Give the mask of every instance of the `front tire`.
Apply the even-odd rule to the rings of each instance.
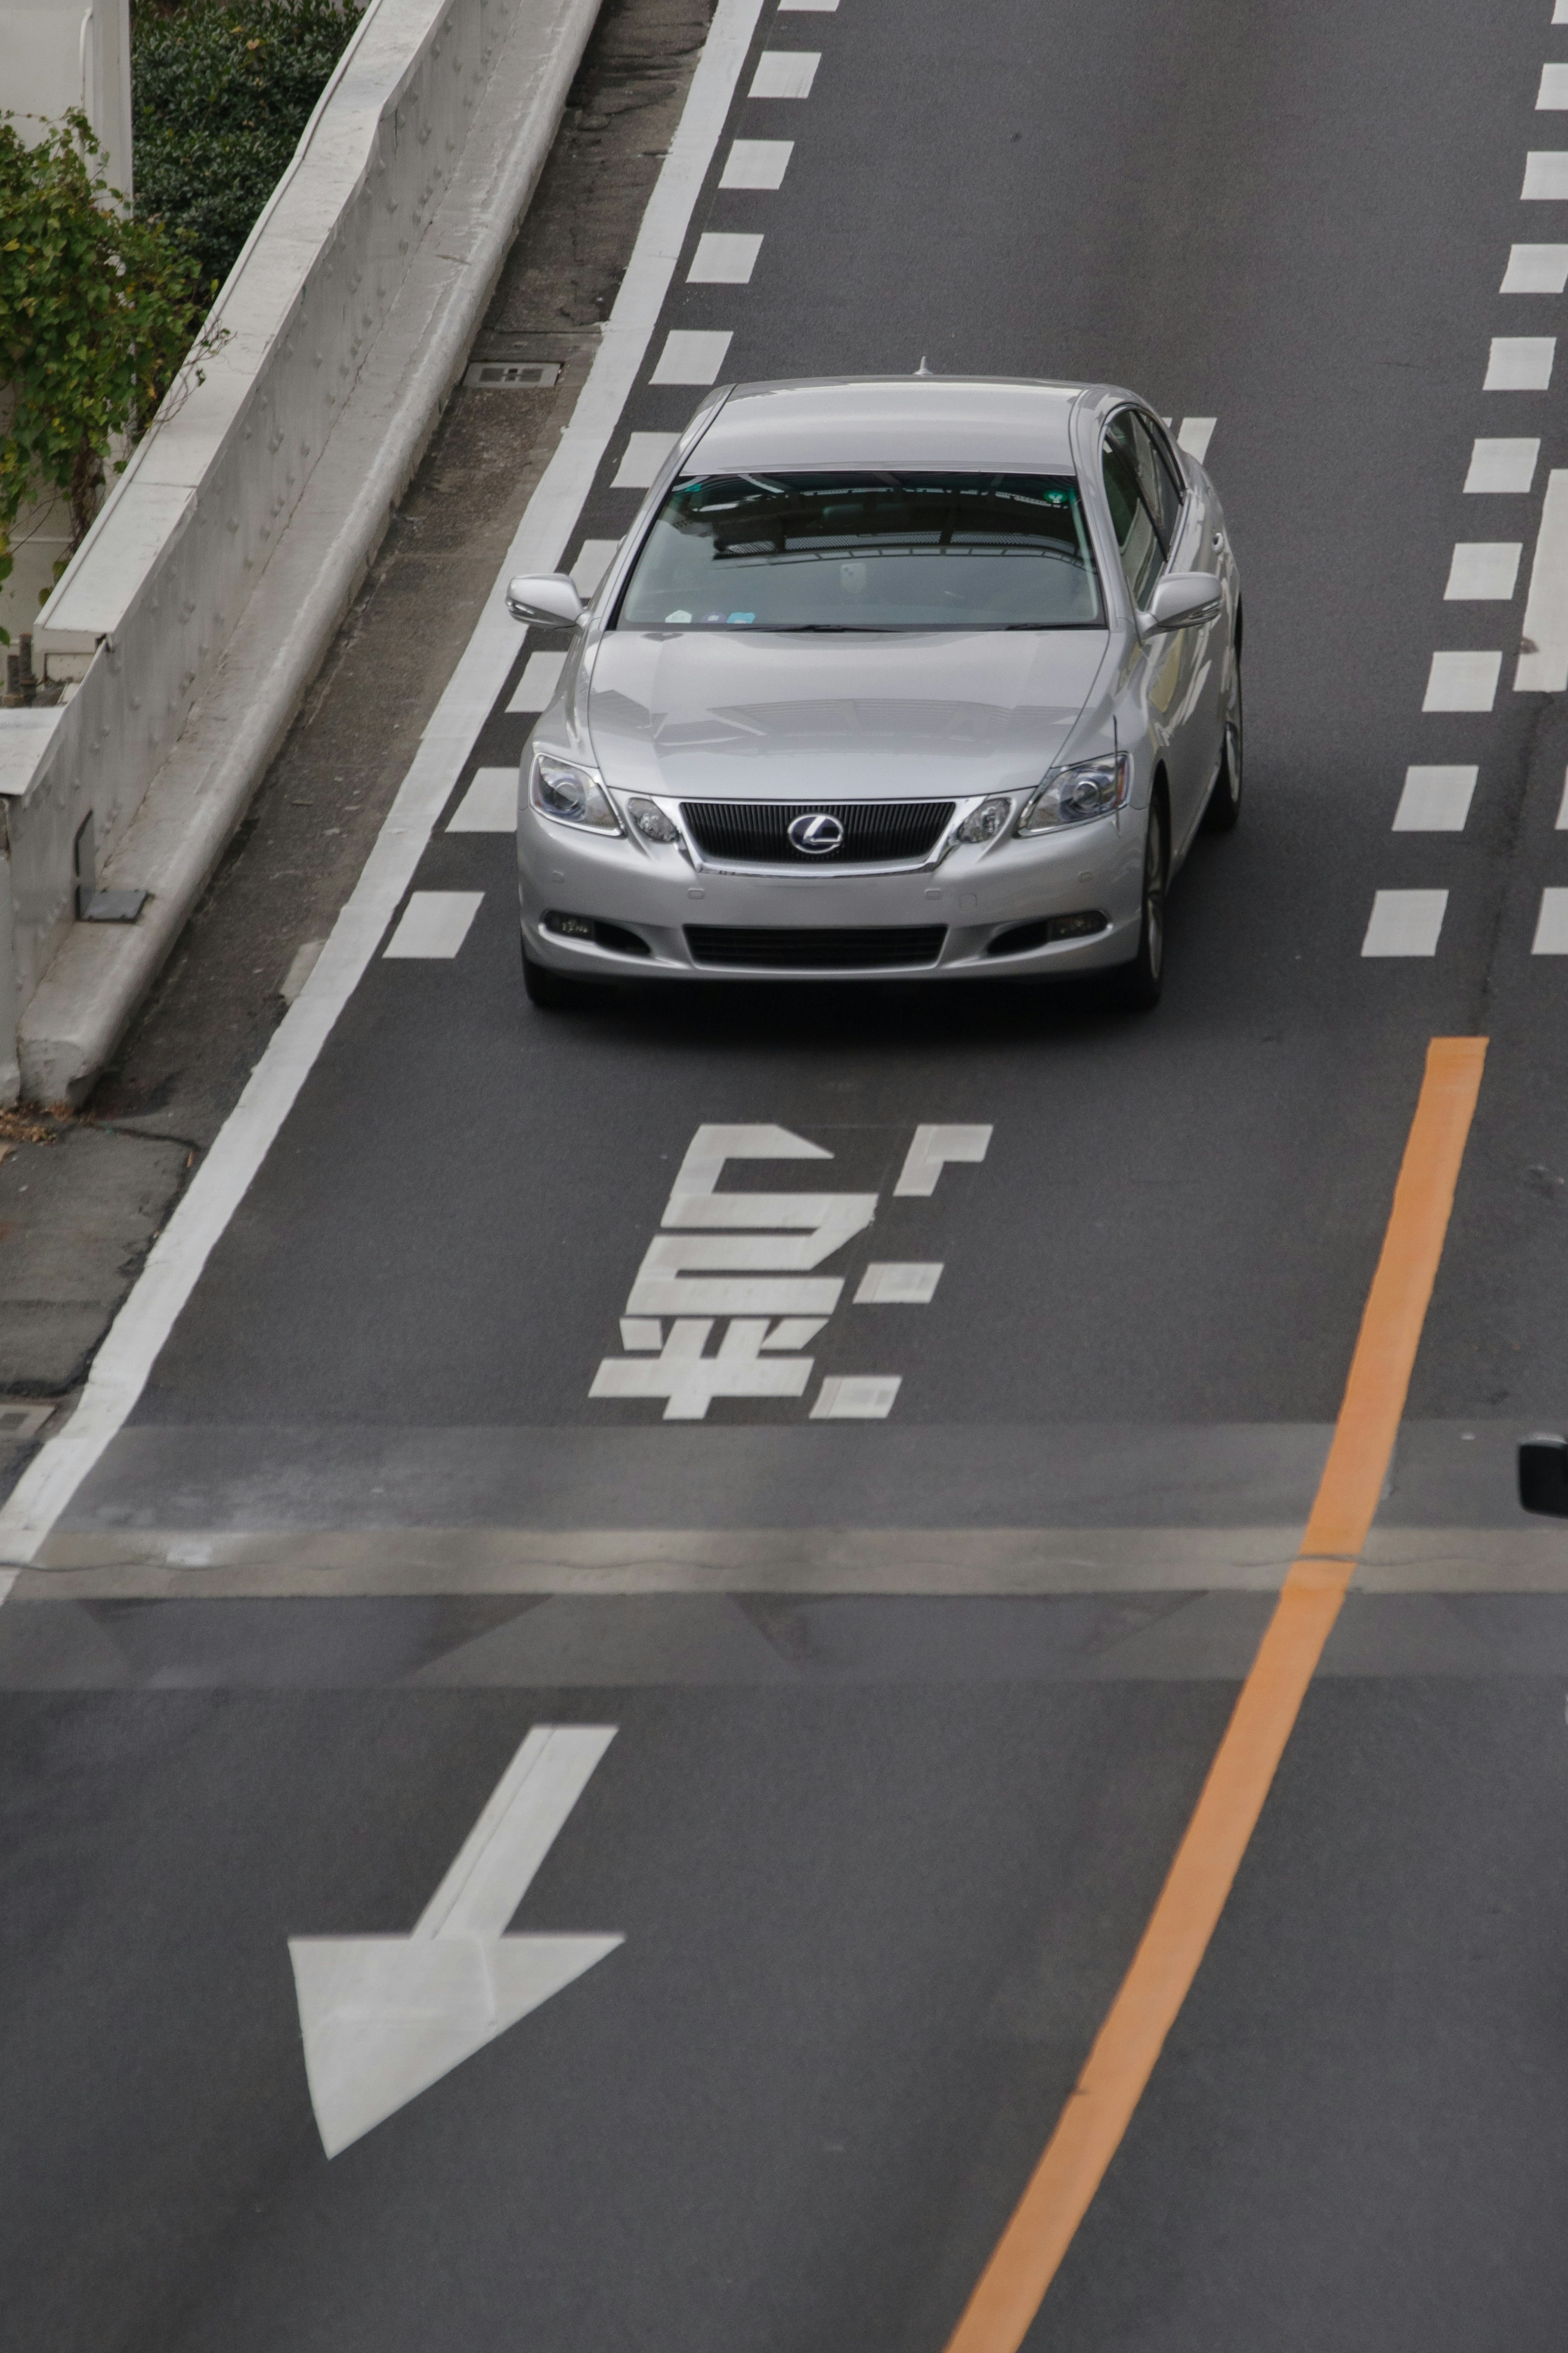
[[[1236,829],[1241,811],[1243,768],[1243,710],[1240,660],[1238,649],[1233,664],[1233,682],[1229,706],[1226,716],[1220,771],[1205,814],[1204,829],[1215,833],[1225,833]]]
[[[1146,833],[1141,929],[1137,954],[1116,976],[1116,993],[1120,1003],[1130,1010],[1152,1010],[1160,1003],[1163,987],[1166,882],[1168,861],[1165,811],[1163,798],[1157,794],[1151,803]]]

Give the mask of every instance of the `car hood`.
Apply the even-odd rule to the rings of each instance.
[[[606,779],[619,788],[688,797],[775,799],[961,796],[1027,787],[1058,755],[1090,694],[1108,651],[1107,635],[1098,630],[898,633],[886,636],[756,636],[617,629],[607,632],[596,649],[586,712],[595,757]]]

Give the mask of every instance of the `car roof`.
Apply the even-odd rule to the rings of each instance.
[[[918,376],[831,378],[736,385],[681,465],[683,474],[867,465],[1005,469],[1023,472],[1074,472],[1068,422],[1086,386],[1022,379]]]

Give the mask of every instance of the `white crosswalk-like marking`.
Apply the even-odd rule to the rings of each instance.
[[[1205,462],[1207,452],[1217,420],[1212,417],[1186,417],[1182,419],[1175,437],[1179,446],[1201,465]]]
[[[668,332],[659,358],[648,380],[654,385],[711,385],[717,379],[732,337],[732,331],[673,330]]]
[[[1445,592],[1445,601],[1508,601],[1514,595],[1522,547],[1520,543],[1460,543],[1455,546]]]
[[[1515,244],[1510,247],[1510,257],[1500,290],[1503,294],[1536,294],[1561,295],[1568,280],[1568,246],[1557,244]]]
[[[1468,471],[1463,487],[1466,493],[1528,493],[1531,487],[1541,446],[1539,438],[1494,438],[1475,439]]]
[[[449,960],[458,954],[480,904],[481,892],[413,892],[383,955],[388,959]]]
[[[809,96],[820,58],[820,53],[768,50],[761,54],[748,94],[752,99],[803,100]]]
[[[581,596],[589,598],[599,585],[621,544],[618,540],[588,539],[584,542],[571,568],[571,575]]]
[[[1502,660],[1500,649],[1434,652],[1422,708],[1425,712],[1489,712],[1493,707]]]
[[[1435,955],[1449,894],[1444,889],[1378,890],[1361,950],[1363,957],[1383,958],[1429,957]]]
[[[479,768],[446,829],[449,833],[511,834],[517,828],[519,774],[516,766]]]
[[[611,487],[616,489],[645,489],[649,488],[679,437],[675,433],[644,431],[631,434]]]
[[[1542,892],[1531,951],[1535,955],[1568,955],[1568,888],[1546,888]]]
[[[761,234],[718,233],[709,232],[700,236],[687,279],[691,283],[744,284],[750,281],[763,241]]]
[[[1488,368],[1482,387],[1487,391],[1543,391],[1550,388],[1555,354],[1555,337],[1494,337],[1490,340]]]
[[[1544,63],[1542,69],[1536,105],[1537,111],[1568,111],[1568,63]]]
[[[732,143],[718,184],[721,190],[739,189],[773,191],[781,186],[793,150],[794,142],[785,140],[736,140]]]
[[[1533,151],[1527,153],[1521,201],[1568,201],[1568,153],[1558,151]]]
[[[509,714],[536,713],[544,711],[553,699],[566,657],[563,652],[538,652],[530,657],[507,707]]]
[[[1412,765],[1406,769],[1405,783],[1393,824],[1394,831],[1461,831],[1465,827],[1479,773],[1475,765]]]

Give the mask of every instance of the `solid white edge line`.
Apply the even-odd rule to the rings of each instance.
[[[763,0],[720,0],[675,137],[646,210],[629,264],[577,406],[532,495],[482,615],[433,714],[366,864],[301,992],[283,1019],[110,1328],[70,1420],[29,1465],[0,1515],[0,1602],[129,1416],[210,1254],[249,1187],[408,888],[433,828],[515,658],[521,633],[501,603],[502,585],[512,574],[556,569],[647,353],[704,178],[716,150]]]

